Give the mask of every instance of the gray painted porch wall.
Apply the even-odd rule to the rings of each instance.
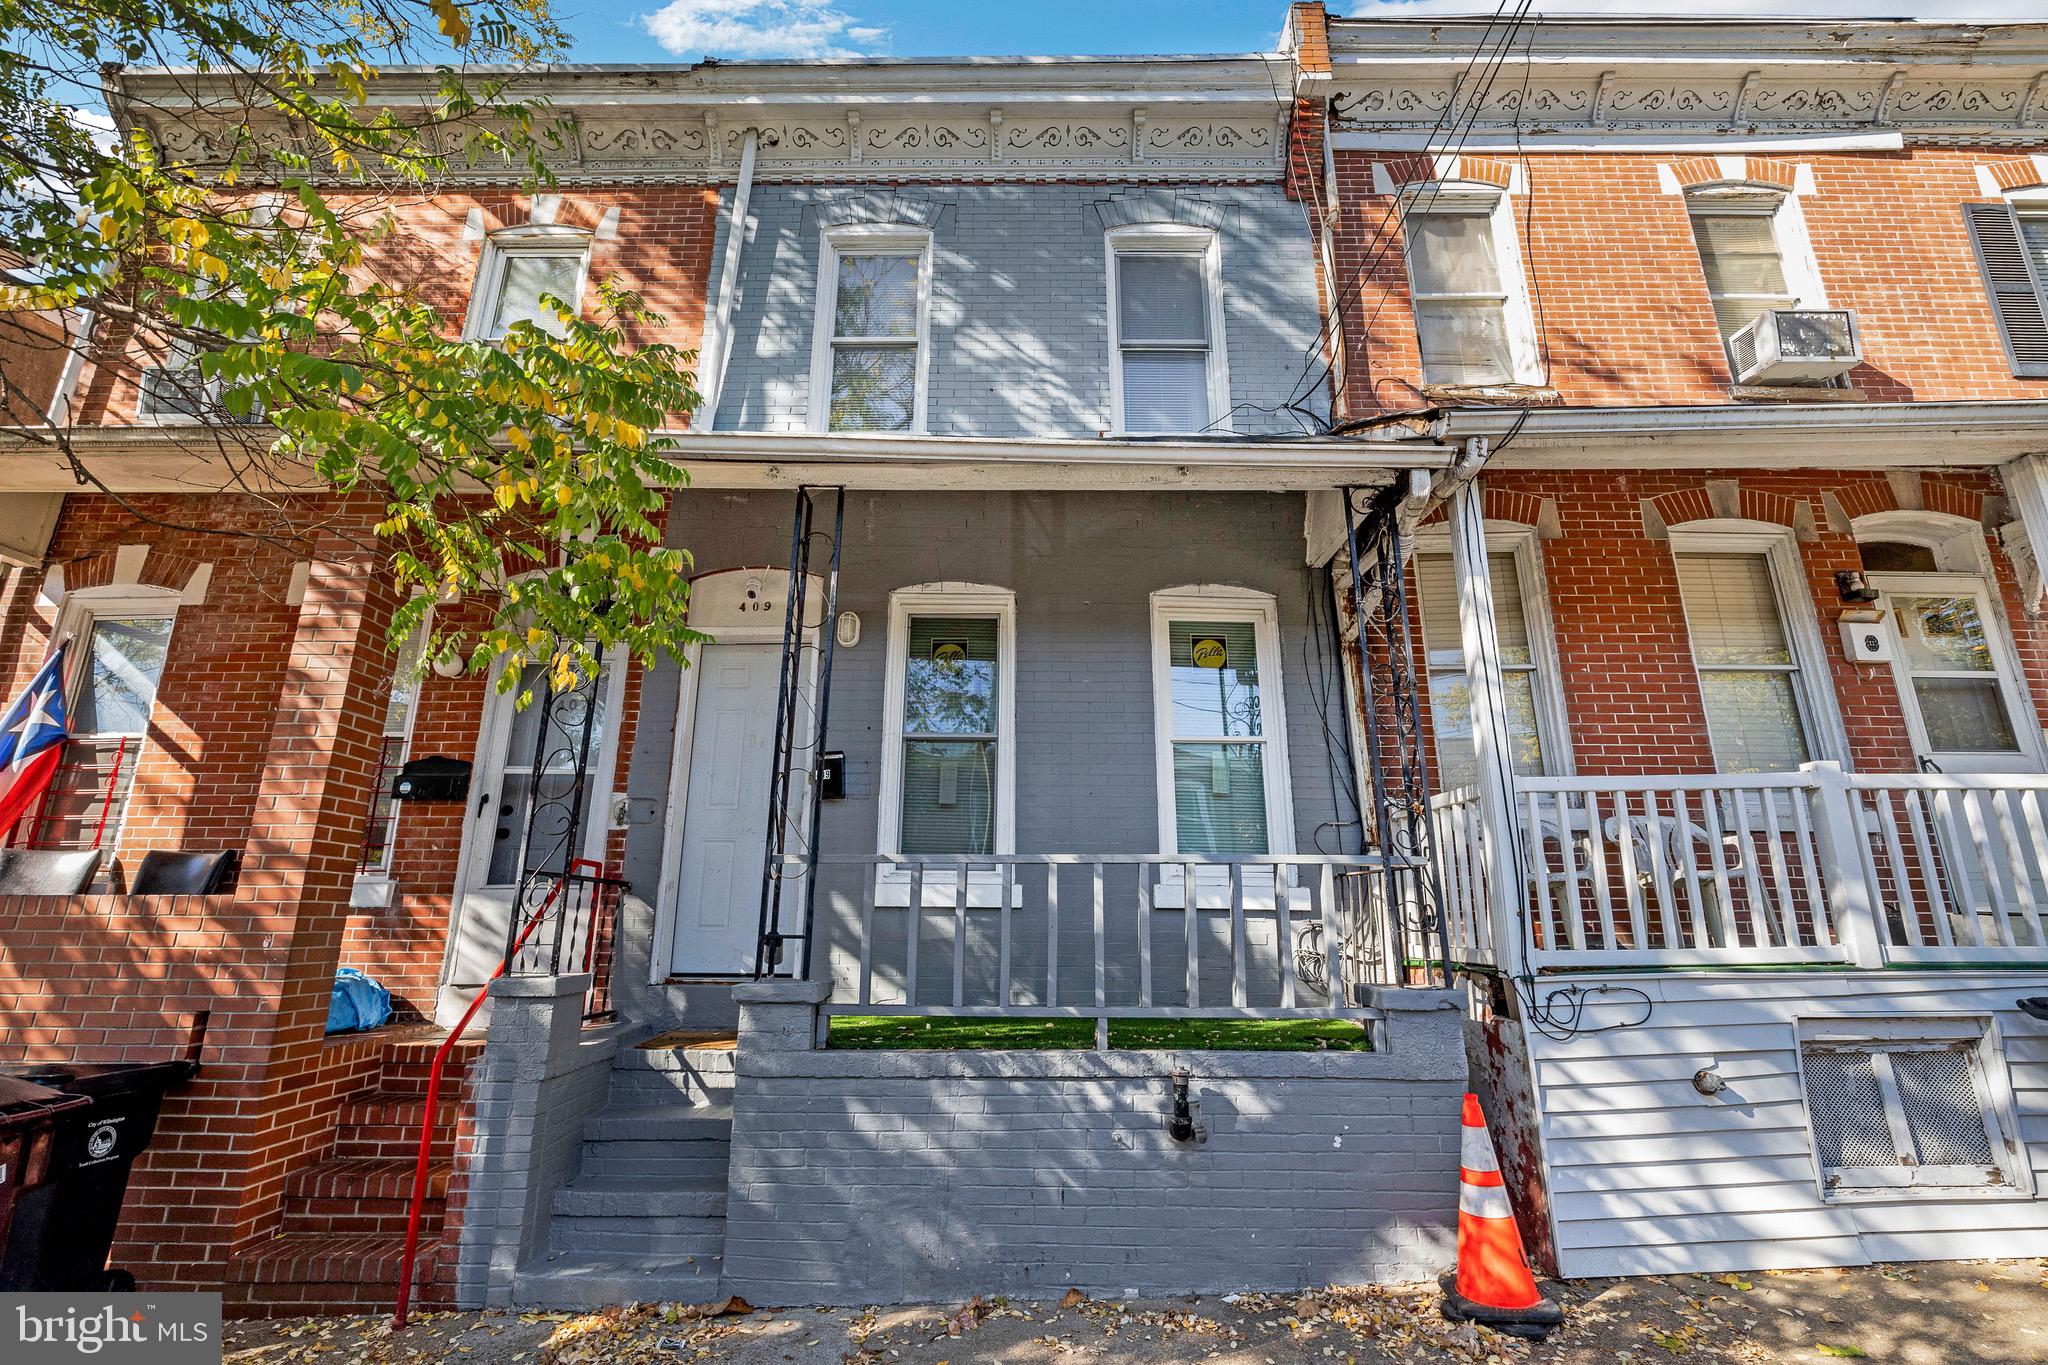
[[[1095,435],[1111,426],[1104,226],[1127,222],[1176,222],[1214,227],[1220,235],[1227,353],[1233,403],[1276,407],[1296,389],[1319,330],[1313,247],[1301,208],[1276,186],[928,185],[900,187],[761,185],[754,189],[734,317],[734,342],[716,426],[721,430],[810,430],[810,374],[822,222],[930,222],[934,240],[927,428],[934,434],[1002,437]],[[1216,429],[1252,433],[1298,430],[1289,417],[1244,409]],[[1325,390],[1319,384],[1302,405],[1323,412]]]
[[[1348,799],[1335,794],[1324,725],[1338,735],[1344,726],[1333,667],[1308,634],[1310,575],[1302,566],[1303,499],[1297,494],[1077,493],[852,493],[848,497],[839,606],[863,618],[860,645],[836,654],[828,744],[848,754],[847,799],[824,807],[822,850],[855,856],[875,852],[888,598],[893,589],[932,581],[967,581],[1006,587],[1018,594],[1017,839],[1019,852],[1154,852],[1158,845],[1154,767],[1149,595],[1158,588],[1224,582],[1276,596],[1298,852],[1356,852],[1357,827],[1318,828],[1351,817]],[[678,494],[670,520],[670,541],[691,549],[699,571],[787,562],[792,496],[702,491]],[[666,812],[679,670],[664,664],[647,677],[630,783],[637,810]],[[631,829],[625,872],[640,895],[653,898],[662,869],[659,819]]]

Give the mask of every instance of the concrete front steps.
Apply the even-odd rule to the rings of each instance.
[[[726,1208],[734,1054],[729,1042],[656,1049],[624,1048],[613,1062],[608,1105],[586,1122],[579,1175],[554,1193],[547,1251],[515,1275],[514,1297],[519,1306],[588,1308],[623,1302],[708,1301],[718,1296]]]
[[[385,1047],[370,1085],[343,1100],[331,1146],[324,1158],[287,1176],[278,1232],[230,1258],[223,1308],[241,1317],[367,1312],[390,1308],[394,1302],[421,1123],[426,1117],[425,1085],[428,1065],[440,1037],[430,1031],[413,1030]],[[415,1283],[421,1300],[437,1300],[436,1266],[453,1251],[439,1242],[445,1214],[462,1083],[467,1067],[481,1055],[482,1039],[463,1041],[450,1055],[434,1117],[434,1137]]]

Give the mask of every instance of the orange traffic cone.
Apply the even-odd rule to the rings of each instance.
[[[1463,1109],[1456,1281],[1445,1283],[1444,1314],[1452,1319],[1469,1319],[1510,1335],[1540,1340],[1563,1321],[1561,1307],[1543,1296],[1534,1281],[1505,1188],[1496,1155],[1477,1095],[1466,1093]]]

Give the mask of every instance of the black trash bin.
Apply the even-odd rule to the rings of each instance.
[[[8,1076],[0,1076],[0,1248],[5,1246],[15,1203],[27,1192],[43,1187],[51,1177],[57,1118],[65,1112],[85,1107],[90,1101]]]
[[[165,1093],[190,1079],[198,1069],[192,1060],[140,1064],[51,1065],[12,1072],[13,1077],[87,1101],[56,1116],[48,1182],[18,1198],[0,1257],[0,1292],[116,1292],[134,1288],[133,1276],[106,1267],[133,1163],[152,1139]]]

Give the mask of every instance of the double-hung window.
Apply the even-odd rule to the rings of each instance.
[[[2048,377],[2048,204],[2034,191],[2019,199],[1964,204],[1962,208],[2011,373],[2020,377]]]
[[[1416,575],[1440,789],[1451,791],[1477,782],[1473,717],[1453,559],[1449,553],[1421,553],[1416,558]],[[1538,777],[1546,772],[1546,744],[1542,711],[1547,690],[1517,554],[1507,549],[1488,554],[1510,763],[1515,774]]]
[[[1515,383],[1522,377],[1517,344],[1517,290],[1503,252],[1504,216],[1498,198],[1442,194],[1425,196],[1405,213],[1404,231],[1424,383],[1457,386]]]
[[[1197,230],[1138,228],[1111,233],[1109,258],[1112,307],[1112,385],[1118,431],[1130,434],[1198,433],[1217,425],[1228,411],[1228,383],[1223,364],[1218,242],[1212,233]]]
[[[840,432],[913,432],[923,430],[931,240],[926,235],[846,229],[827,234],[822,255],[818,328],[813,380],[814,404],[819,429]]]
[[[30,837],[32,845],[53,848],[114,848],[121,830],[166,661],[175,617],[176,597],[166,594],[159,601],[153,594],[96,603],[76,615],[68,663],[70,695],[68,721],[71,738]]]
[[[1215,588],[1167,591],[1153,595],[1153,632],[1157,755],[1162,851],[1228,857],[1292,852],[1293,825],[1288,783],[1275,605],[1269,596],[1242,590]]]
[[[1765,311],[1798,307],[1799,293],[1789,284],[1785,256],[1778,235],[1776,198],[1712,199],[1694,204],[1690,217],[1705,279],[1724,343]]]
[[[485,250],[472,303],[470,334],[473,340],[500,342],[516,322],[527,321],[554,336],[566,331],[555,308],[542,304],[543,297],[557,298],[573,312],[578,309],[587,268],[588,246],[582,237],[551,236],[494,240]]]
[[[892,596],[885,696],[885,730],[878,844],[884,854],[983,857],[1014,852],[1015,604],[1007,590],[963,584],[937,584],[901,589]],[[994,906],[999,876],[986,865],[969,876],[970,904]],[[955,879],[950,872],[933,868],[924,878],[926,904],[951,904]],[[884,874],[878,888],[882,904],[906,905],[910,877],[898,869]]]
[[[1712,748],[1719,770],[1727,774],[1793,770],[1814,756],[1813,730],[1805,695],[1804,661],[1787,621],[1770,559],[1764,552],[1680,552],[1674,559]]]

